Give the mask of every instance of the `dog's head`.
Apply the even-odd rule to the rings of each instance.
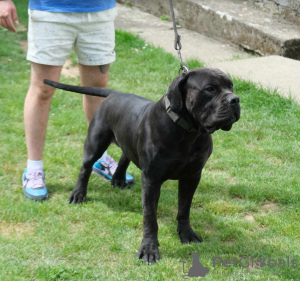
[[[238,121],[240,117],[240,110],[239,97],[233,93],[233,84],[230,78],[221,71],[217,69],[209,68],[198,68],[182,74],[176,78],[174,80],[169,87],[168,95],[171,110],[179,114],[186,111],[190,120],[195,128],[198,128],[200,132],[212,134],[215,131],[221,129],[226,131],[230,130],[234,122]]]

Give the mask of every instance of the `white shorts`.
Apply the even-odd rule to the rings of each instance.
[[[114,21],[117,14],[116,7],[105,11],[92,13],[70,13],[52,12],[33,10],[29,10],[28,47],[27,60],[37,63],[56,66],[63,65],[70,53],[73,45],[77,56],[78,63],[85,65],[103,65],[111,63],[115,60],[115,38]]]

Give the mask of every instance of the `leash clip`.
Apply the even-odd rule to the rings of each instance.
[[[178,76],[181,72],[181,70],[184,74],[185,73],[189,71],[188,66],[188,65],[184,66],[181,66],[178,71]]]
[[[181,71],[184,73],[188,72],[189,71],[188,66],[188,65],[187,63],[185,67],[183,64],[183,62],[180,50],[181,48],[181,44],[179,43],[181,42],[177,43],[178,48],[176,48],[177,51],[180,64],[180,68],[178,72],[179,75]]]

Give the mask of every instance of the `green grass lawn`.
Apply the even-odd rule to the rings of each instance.
[[[181,259],[191,261],[190,253],[198,252],[203,265],[209,268],[211,272],[202,280],[300,280],[300,183],[299,174],[300,152],[300,107],[292,101],[243,81],[234,79],[234,90],[241,100],[242,113],[240,121],[234,125],[230,132],[219,131],[213,134],[214,152],[204,169],[202,180],[194,197],[191,213],[191,223],[195,231],[203,236],[204,242],[200,244],[181,245],[176,232],[177,194],[177,181],[168,181],[163,185],[158,210],[159,236],[161,260],[156,264],[149,266],[135,258],[142,239],[142,213],[140,172],[132,163],[128,169],[138,182],[130,189],[121,190],[111,187],[109,183],[94,175],[90,179],[87,202],[81,205],[68,205],[67,199],[77,179],[87,127],[81,104],[82,96],[57,90],[51,109],[44,156],[47,186],[50,192],[50,200],[43,202],[34,202],[24,197],[21,185],[21,176],[26,164],[26,150],[23,123],[23,104],[29,83],[30,67],[21,48],[20,41],[26,39],[26,31],[21,31],[17,35],[0,29],[0,118],[1,122],[0,147],[0,280],[182,280],[183,270]],[[117,60],[111,67],[110,88],[137,94],[156,101],[162,97],[171,81],[176,77],[178,69],[177,58],[144,42],[131,34],[117,31]],[[241,266],[228,268],[220,265],[213,267],[213,256],[225,259],[239,259],[244,256],[258,258],[279,260],[296,259],[299,264],[294,268],[286,266],[277,267]],[[26,25],[27,1],[16,0],[21,22]],[[122,151],[113,145],[108,152],[118,160]],[[79,85],[79,79],[69,79],[62,77],[61,82]],[[194,60],[189,63],[191,69],[203,65]]]

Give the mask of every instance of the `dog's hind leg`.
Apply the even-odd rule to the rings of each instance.
[[[79,175],[76,185],[71,194],[69,198],[69,203],[83,203],[86,199],[87,187],[90,175],[92,171],[92,167],[96,160],[98,160],[103,154],[110,144],[113,138],[113,134],[109,129],[103,130],[94,130],[90,128],[88,135],[85,142],[84,149],[82,164]]]
[[[123,189],[124,188],[126,187],[126,171],[129,165],[130,161],[124,153],[122,153],[122,155],[119,161],[118,166],[112,178],[111,183],[112,186],[116,186]]]
[[[190,209],[193,197],[194,194],[200,180],[200,176],[196,176],[198,177],[192,178],[179,179],[178,206],[178,213],[177,217],[178,225],[177,231],[179,235],[182,244],[183,243],[198,242],[198,243],[202,242],[202,238],[197,235],[193,230],[190,225]]]

